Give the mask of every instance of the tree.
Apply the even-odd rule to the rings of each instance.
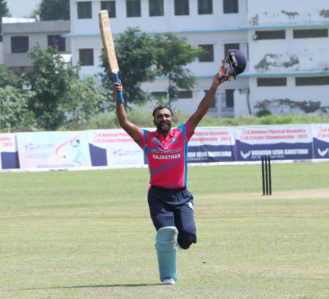
[[[63,106],[66,113],[66,122],[64,125],[68,126],[75,123],[79,123],[87,121],[98,113],[106,111],[108,104],[108,93],[102,85],[98,84],[96,77],[88,76],[84,76],[83,81],[78,78],[72,78],[69,91],[65,94]]]
[[[63,105],[63,101],[70,88],[70,84],[71,80],[78,77],[76,69],[70,67],[62,58],[59,54],[58,51],[50,47],[46,50],[41,49],[39,45],[37,45],[29,51],[28,55],[32,60],[33,67],[31,72],[27,73],[26,76],[27,83],[31,86],[31,90],[35,92],[35,97],[28,102],[28,107],[35,115],[39,126],[47,130],[56,130],[61,124],[65,122],[65,111]]]
[[[26,82],[31,86],[31,90],[35,95],[28,100],[28,108],[34,113],[38,126],[46,130],[54,130],[63,125],[69,126],[75,123],[87,121],[92,117],[101,112],[105,112],[108,105],[108,92],[106,92],[102,85],[98,83],[95,77],[84,77],[84,81],[79,79],[79,66],[73,68],[64,62],[57,50],[50,48],[46,50],[41,49],[38,44],[28,52],[28,56],[32,58],[33,70],[25,75]]]
[[[41,12],[41,3],[37,4],[35,8],[30,15],[30,18],[36,18],[38,15],[40,18]]]
[[[43,0],[41,1],[40,10],[40,16],[41,20],[45,21],[56,20],[70,20],[70,0]]]
[[[29,92],[25,94],[19,89],[17,89],[11,86],[7,86],[0,89],[0,130],[11,132],[15,131],[22,128],[33,128],[35,124],[33,112],[29,111],[27,103],[29,99],[34,93]]]
[[[21,81],[20,79],[8,66],[4,65],[0,65],[0,88],[10,85],[10,86],[17,87],[17,88],[21,85],[20,82]]]
[[[169,99],[169,108],[172,101],[177,100],[178,96],[178,89],[190,90],[194,85],[196,81],[196,78],[186,66],[202,55],[204,51],[200,48],[194,48],[187,44],[187,38],[177,36],[172,33],[167,33],[163,34],[156,34],[155,37],[157,51],[156,54],[157,67],[161,72],[162,76],[167,77],[169,81],[168,91]]]
[[[11,15],[7,6],[7,1],[5,0],[0,0],[0,35],[2,35],[2,17],[10,17]]]
[[[129,104],[135,103],[143,103],[149,99],[149,94],[142,90],[141,85],[144,82],[152,82],[158,73],[154,66],[155,66],[155,47],[153,39],[144,32],[137,28],[133,28],[129,27],[124,33],[120,34],[118,38],[115,39],[115,48],[120,70],[120,77],[122,77],[123,85],[123,93],[126,108],[129,108]],[[106,58],[105,53],[102,53],[101,58],[101,67],[103,68],[104,72],[100,74],[104,85],[108,89],[112,89],[113,80],[113,76],[110,71]]]

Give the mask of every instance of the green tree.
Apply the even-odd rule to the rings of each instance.
[[[78,78],[72,78],[69,91],[66,94],[64,98],[64,102],[63,106],[66,113],[66,121],[64,125],[67,127],[69,127],[78,123],[84,123],[99,113],[106,111],[108,106],[108,93],[102,85],[98,84],[96,77],[88,76],[84,76],[83,81]]]
[[[40,18],[41,12],[41,3],[37,4],[35,8],[30,15],[30,18],[36,18],[37,14]]]
[[[40,16],[41,20],[45,21],[56,20],[70,20],[70,0],[43,0],[41,1],[40,10]]]
[[[74,78],[78,78],[77,69],[72,68],[62,59],[57,50],[50,48],[46,50],[41,49],[39,45],[37,45],[29,51],[28,55],[32,60],[33,67],[31,72],[27,73],[26,76],[27,83],[31,86],[31,90],[35,93],[35,97],[29,101],[28,106],[30,110],[34,113],[39,126],[47,130],[56,130],[61,124],[65,122],[65,110],[63,104],[67,93],[70,89],[70,83]]]
[[[0,65],[0,88],[4,87],[8,85],[13,86],[18,88],[21,84],[20,79],[8,66],[4,65]]]
[[[155,64],[155,49],[154,40],[146,33],[137,28],[133,28],[129,27],[115,39],[115,48],[120,70],[119,77],[122,78],[123,88],[123,93],[126,108],[129,108],[129,104],[134,103],[136,104],[146,102],[149,98],[149,94],[142,90],[141,85],[144,82],[150,82],[154,80],[157,73],[158,73],[154,66]],[[109,69],[108,63],[104,52],[101,57],[101,67],[103,68],[104,72],[100,74],[104,85],[108,89],[112,89],[113,77]]]
[[[5,0],[0,0],[0,37],[2,34],[2,17],[10,17],[11,15],[7,6],[7,1]]]
[[[28,108],[34,113],[38,126],[46,130],[54,130],[63,125],[69,128],[76,123],[82,123],[87,121],[101,112],[105,112],[108,106],[108,101],[109,95],[102,85],[98,83],[96,77],[87,76],[81,81],[79,77],[79,66],[73,68],[66,63],[59,54],[57,50],[50,48],[46,50],[41,49],[38,44],[28,52],[28,56],[32,58],[33,68],[31,72],[27,73],[25,77],[26,81],[31,87],[35,95],[28,100]]]
[[[187,38],[178,36],[170,32],[163,34],[155,34],[155,39],[157,51],[156,54],[157,67],[160,71],[163,77],[167,77],[169,81],[168,91],[169,99],[169,108],[173,100],[174,102],[178,97],[178,89],[190,90],[194,85],[196,81],[196,77],[192,73],[186,66],[201,56],[205,52],[200,48],[194,48],[187,44]]]
[[[24,130],[29,129],[27,130],[33,129],[35,125],[34,116],[32,112],[28,110],[28,105],[27,103],[34,93],[30,92],[25,94],[19,89],[17,89],[11,86],[7,86],[0,89],[0,131],[11,132],[24,129]]]

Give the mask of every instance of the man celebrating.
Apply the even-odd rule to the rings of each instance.
[[[153,110],[153,122],[157,129],[153,132],[141,129],[132,123],[128,121],[124,107],[119,101],[117,93],[123,89],[120,83],[114,83],[113,88],[116,98],[117,117],[120,125],[143,150],[148,161],[150,174],[150,187],[148,193],[148,202],[153,223],[157,231],[155,246],[157,250],[158,263],[161,280],[163,284],[174,285],[177,279],[176,264],[176,246],[183,249],[188,249],[192,243],[196,243],[197,239],[193,207],[193,195],[186,189],[187,179],[187,168],[188,142],[194,133],[197,126],[209,109],[211,105],[218,86],[240,73],[244,71],[245,61],[242,71],[232,64],[223,64],[220,70],[221,75],[215,74],[210,89],[200,103],[196,111],[187,121],[176,128],[172,130],[173,118],[173,113],[170,108],[160,106]]]

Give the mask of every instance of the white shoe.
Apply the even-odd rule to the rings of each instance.
[[[175,285],[175,280],[172,278],[167,278],[163,280],[162,283],[162,284],[167,285]]]

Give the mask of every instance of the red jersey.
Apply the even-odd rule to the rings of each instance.
[[[166,138],[157,131],[151,132],[150,131],[141,129],[141,135],[140,140],[138,143],[147,158],[150,172],[150,184],[153,185],[171,189],[186,187],[187,179],[187,166],[188,142],[192,136],[190,132],[188,121],[187,121],[178,127],[171,130],[169,134]]]

